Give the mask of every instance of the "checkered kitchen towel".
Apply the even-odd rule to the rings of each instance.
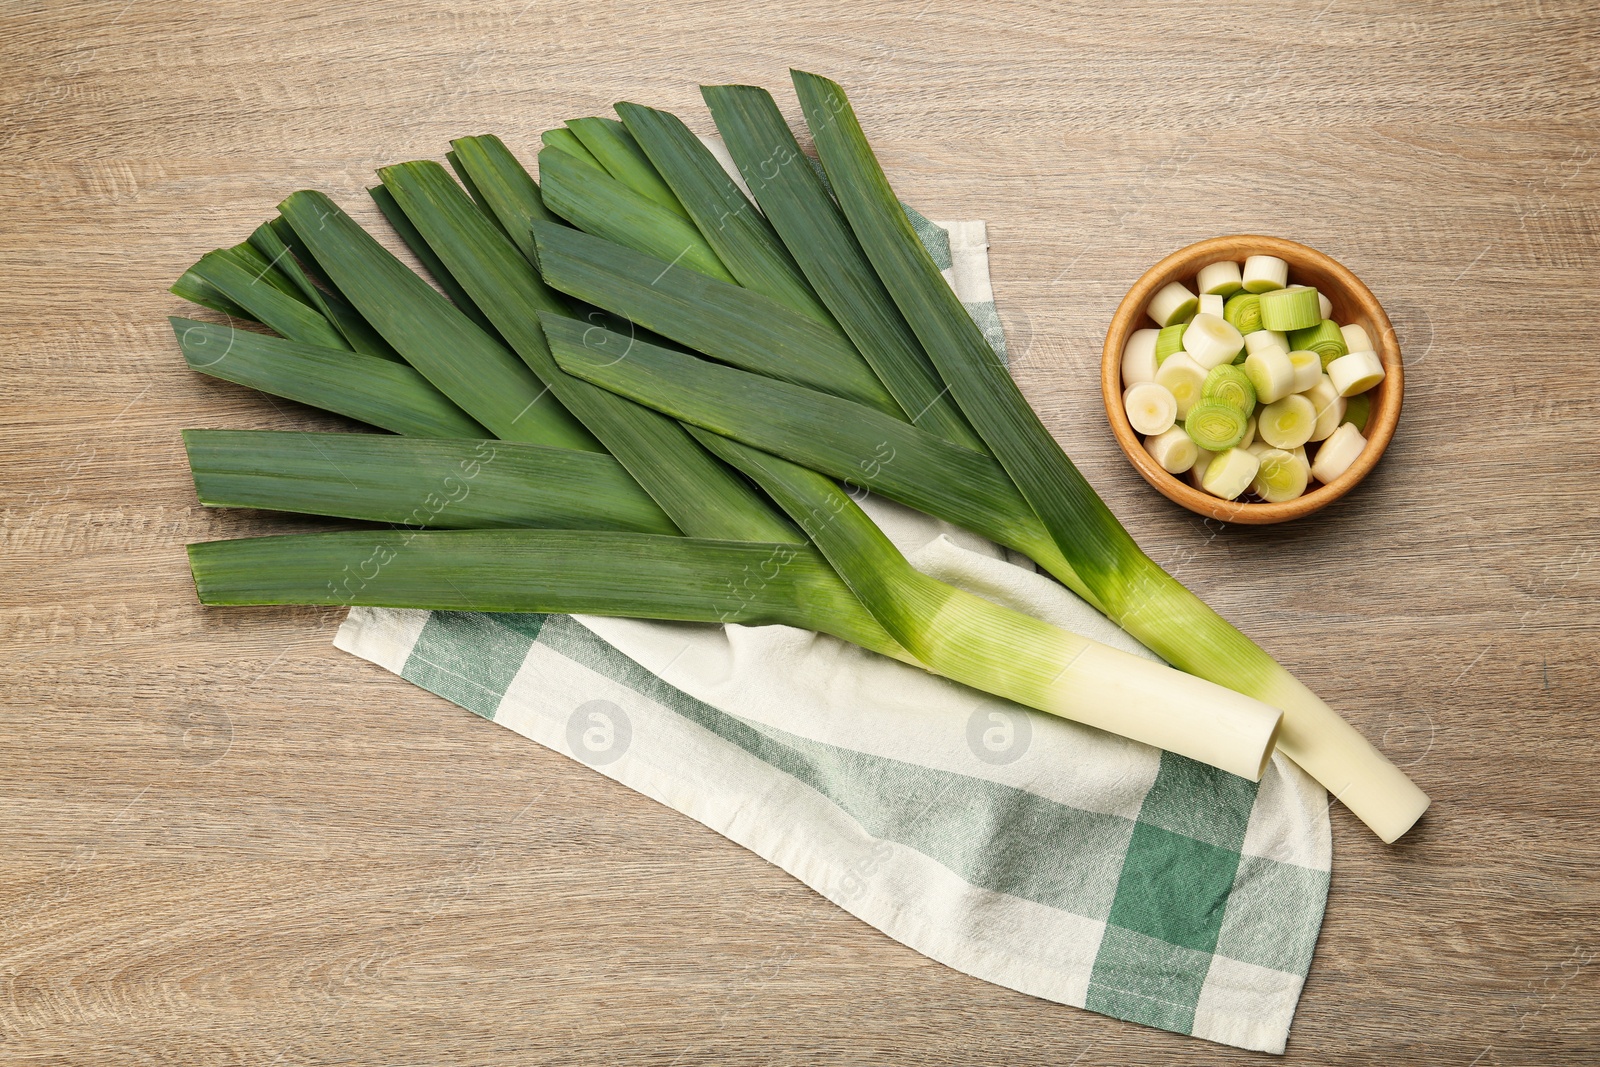
[[[784,627],[725,627],[567,616],[454,613],[356,608],[339,631],[335,644],[690,816],[781,867],[844,909],[915,950],[970,975],[1049,1000],[1245,1048],[1281,1052],[1320,927],[1331,859],[1326,794],[1279,755],[1259,786],[1190,760],[1018,707],[829,638]],[[868,500],[868,509],[920,570],[1128,651],[1151,655],[1065,589],[970,534],[883,501]],[[912,213],[920,235],[1002,355],[1004,344],[989,287],[983,223],[932,224]]]

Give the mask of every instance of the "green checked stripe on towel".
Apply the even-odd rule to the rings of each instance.
[[[716,627],[583,617],[355,609],[335,643],[511,730],[571,756],[745,845],[886,934],[950,967],[1023,992],[1124,1019],[1246,1048],[1281,1053],[1321,924],[1331,859],[1325,793],[1283,757],[1275,757],[1260,786],[1203,765],[999,701],[828,638],[780,627]],[[963,532],[873,499],[868,510],[921,570],[1105,642],[1150,655],[1062,588]],[[965,302],[986,306],[996,328],[982,223],[933,224],[911,217]]]

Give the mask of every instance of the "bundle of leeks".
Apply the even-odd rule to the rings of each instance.
[[[792,75],[823,173],[804,154],[769,93],[750,86],[705,87],[704,96],[750,198],[684,123],[669,113],[623,102],[616,119],[578,119],[543,135],[538,184],[494,136],[455,140],[448,170],[427,160],[384,168],[371,195],[439,287],[433,288],[319,192],[295,192],[244,244],[205,255],[173,288],[180,295],[257,327],[172,320],[193,369],[353,418],[390,434],[190,431],[184,436],[201,501],[388,523],[387,528],[201,543],[189,547],[198,593],[205,604],[315,604],[580,613],[715,623],[788,624],[830,634],[968,685],[1258,779],[1276,744],[1388,842],[1401,837],[1427,807],[1427,798],[1348,723],[1139,550],[1039,420],[913,233],[839,85],[798,71]],[[920,575],[859,508],[847,485],[898,501],[1022,552],[1173,665],[1153,665]]]

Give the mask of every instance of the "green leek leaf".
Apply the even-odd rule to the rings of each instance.
[[[415,255],[457,308],[490,336],[503,344],[504,340],[419,233],[394,200],[392,194],[381,185],[368,188],[368,192],[387,221],[410,251]]]
[[[546,224],[534,226],[541,272],[551,286],[596,305],[716,359],[786,381],[821,389],[868,405],[899,418],[905,417],[868,365],[843,334],[736,284],[716,281],[593,235]]]
[[[833,199],[787,125],[769,93],[759,87],[731,85],[701,87],[718,127],[751,192],[829,309],[903,409],[917,426],[969,448],[985,451],[985,446],[964,419],[910,327],[900,314]]]
[[[264,223],[255,230],[249,239],[249,244],[295,285],[305,302],[318,311],[337,329],[351,348],[364,354],[399,362],[401,357],[339,295],[320,289],[296,260],[292,250],[279,236],[270,223]]]
[[[347,299],[407,361],[450,398],[500,438],[600,451],[600,445],[550,394],[526,366],[384,248],[324,194],[303,190],[286,199],[279,209]]]
[[[283,294],[310,306],[310,302],[292,279],[281,269],[281,265],[264,254],[248,240],[220,251],[221,254],[233,259],[241,268],[251,273],[256,282],[265,282]]]
[[[572,131],[564,127],[559,127],[544,131],[541,135],[541,146],[553,148],[563,151],[596,170],[605,172],[605,168],[583,145]]]
[[[420,161],[384,168],[380,173],[387,187],[450,269],[489,313],[514,349],[554,394],[617,458],[681,529],[693,536],[764,541],[802,541],[797,531],[741,479],[697,445],[675,421],[562,372],[551,358],[539,320],[540,311],[570,316],[565,299],[545,286],[528,262],[504,236],[477,217],[461,192],[436,163]],[[595,327],[562,317],[581,332]]]
[[[909,658],[870,616],[825,560],[807,545],[712,540],[610,531],[501,530],[430,531],[404,530],[348,532],[239,539],[191,544],[187,549],[201,602],[207,604],[305,604],[422,607],[438,610],[573,613],[710,623],[783,624],[828,633],[885,654]]]
[[[194,371],[339,414],[400,434],[423,437],[485,438],[492,435],[446,397],[411,366],[343,349],[307,345],[219,324],[175,317],[171,321],[185,359]]]
[[[511,240],[531,263],[535,259],[532,226],[535,221],[553,222],[556,218],[544,205],[537,185],[499,138],[491,135],[462,138],[452,141],[455,160],[480,191],[484,202]]]
[[[609,529],[675,535],[678,530],[613,457],[593,452],[493,440],[446,440],[359,433],[187,430],[183,435],[198,497],[207,506],[257,508],[435,528],[535,527],[565,529]]]
[[[911,425],[840,398],[561,319],[545,317],[545,331],[557,363],[566,371],[687,422],[860,486],[1029,554],[1076,590],[1082,587],[1004,472],[991,457],[961,447]]]
[[[185,300],[240,320],[255,322],[259,321],[250,311],[229,299],[216,288],[202,278],[191,267],[169,288],[170,292]]]
[[[742,193],[707,148],[674,114],[622,101],[614,108],[724,265],[739,283],[835,330],[837,326],[768,221]]]
[[[686,219],[691,217],[627,128],[619,121],[601,116],[568,120],[566,126],[606,172],[629,189]]]
[[[735,281],[695,226],[686,217],[661,206],[618,181],[583,164],[561,150],[546,148],[540,152],[539,164],[542,199],[549,210],[583,230],[728,283]]]
[[[232,302],[246,309],[250,316],[291,340],[334,348],[350,348],[349,343],[316,309],[308,305],[298,294],[292,296],[265,280],[269,275],[252,270],[249,259],[232,250],[216,250],[203,257],[189,270]]]
[[[452,149],[446,152],[446,159],[475,208],[497,227],[504,227],[494,214],[482,192],[476,184],[472,176],[464,167],[457,152]]]
[[[844,213],[876,271],[943,378],[964,415],[1008,473],[1099,603],[1110,605],[1125,600],[1127,565],[1143,555],[1047,430],[917,238],[865,138],[843,90],[833,81],[799,71],[791,73],[820,157]]]

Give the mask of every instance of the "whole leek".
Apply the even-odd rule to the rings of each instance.
[[[272,443],[291,485],[271,485],[270,457],[259,470],[228,440],[195,436],[196,476],[208,498],[428,526],[571,522],[574,530],[399,531],[194,545],[191,555],[203,600],[219,603],[311,602],[605,613],[707,621],[782,622],[819,629],[1044,709],[1076,715],[1087,692],[1157,713],[1163,690],[1145,665],[1092,670],[1099,652],[913,572],[830,478],[864,484],[1025,551],[1177,668],[1243,694],[1223,699],[1213,685],[1181,681],[1218,713],[1283,709],[1280,745],[1387,841],[1405,833],[1428,799],[1333,711],[1144,555],[1051,438],[916,238],[838,85],[797,71],[794,81],[833,196],[816,180],[765,92],[745,86],[706,89],[707,101],[762,211],[756,212],[673,115],[621,104],[623,120],[577,120],[545,137],[543,192],[494,138],[464,138],[448,156],[465,190],[433,163],[386,168],[378,201],[459,306],[423,284],[319,193],[293,195],[261,241],[205,259],[174,288],[202,304],[269,324],[294,340],[199,331],[184,346],[191,365],[419,437],[523,440],[526,462],[610,479],[606,505],[570,515],[573,499],[514,491],[482,514],[411,518],[401,508],[464,441],[408,444],[420,463],[415,481],[368,467],[365,490],[341,504],[309,441]],[[293,269],[261,274],[251,292],[239,278],[276,252],[273,236],[323,285],[310,291]],[[1200,742],[1183,750],[1251,774],[1242,734],[1224,755]],[[270,352],[322,369],[307,385],[271,363]],[[256,359],[224,360],[205,367],[204,345],[225,343]],[[769,583],[751,582],[781,552],[793,557]],[[577,467],[538,449],[586,450]],[[381,464],[383,447],[351,451]]]
[[[875,159],[842,88],[827,79],[796,71],[793,79],[821,158],[842,208],[898,306],[917,333],[964,414],[1007,470],[1110,618],[1176,666],[1282,708],[1286,717],[1279,746],[1387,842],[1398,839],[1428,807],[1428,797],[1337,713],[1140,551],[1046,430],[916,238]],[[1253,288],[1247,263],[1246,289]]]

